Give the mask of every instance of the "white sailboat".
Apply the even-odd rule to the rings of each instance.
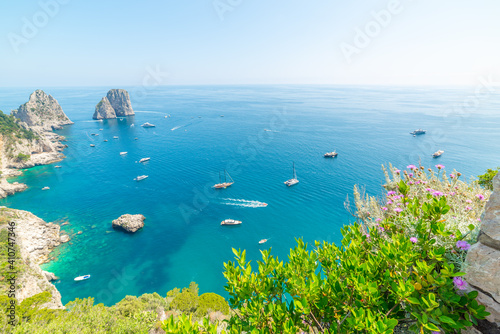
[[[283,183],[288,186],[290,186],[289,187],[294,185],[300,182],[299,181],[297,178],[295,170],[294,163],[293,164],[293,178],[288,180]]]
[[[222,189],[226,188],[230,186],[234,183],[234,181],[227,172],[228,171],[224,170],[224,182],[222,182],[222,180],[220,172],[219,173],[219,183],[214,185],[213,188],[218,189]],[[230,181],[228,182],[226,178],[226,174]]]

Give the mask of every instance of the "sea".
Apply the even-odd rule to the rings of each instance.
[[[373,86],[259,85],[235,86],[191,86],[121,87],[130,91],[135,116],[101,121],[92,120],[95,106],[111,87],[48,87],[43,90],[55,97],[74,124],[56,132],[67,138],[66,158],[59,163],[26,169],[23,175],[9,180],[27,183],[29,189],[1,200],[0,205],[30,211],[46,221],[58,224],[72,239],[52,252],[52,260],[41,267],[60,277],[54,284],[61,293],[63,304],[78,298],[93,297],[96,303],[112,305],[126,296],[157,292],[164,297],[170,289],[187,287],[191,281],[198,283],[201,293],[214,292],[229,297],[225,290],[224,263],[234,260],[233,248],[244,250],[256,269],[263,248],[285,261],[297,239],[302,239],[313,248],[315,240],[341,241],[341,227],[355,221],[345,204],[357,184],[369,195],[382,196],[384,179],[381,165],[390,163],[399,168],[418,163],[433,168],[438,163],[444,165],[448,173],[457,170],[470,179],[500,165],[500,95],[489,87],[395,87]],[[0,88],[0,109],[7,113],[21,105],[37,87]],[[111,221],[126,213],[145,215],[145,227],[134,234],[113,230]],[[212,188],[224,174],[224,169],[235,182],[230,188],[217,190]],[[293,177],[293,164],[300,182],[291,188],[283,182]],[[243,221],[240,226],[220,226],[223,219],[235,219]],[[412,136],[410,132],[419,128],[426,129],[426,135]],[[335,150],[339,153],[337,158],[324,158],[323,154]],[[90,280],[75,282],[74,277],[91,274]],[[436,150],[444,150],[444,154],[435,160],[431,156]],[[148,175],[147,179],[138,182],[133,179],[140,175]],[[152,128],[140,127],[146,122],[154,124]],[[146,157],[152,158],[144,164],[137,161]]]

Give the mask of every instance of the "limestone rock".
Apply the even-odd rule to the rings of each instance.
[[[27,185],[20,183],[16,182],[12,183],[7,182],[6,178],[1,178],[0,181],[0,198],[4,198],[17,192],[19,192],[23,191],[27,189]]]
[[[498,173],[493,180],[494,187],[494,191],[491,195],[488,202],[485,206],[485,210],[483,216],[482,215],[481,231],[493,239],[500,242],[500,173]]]
[[[12,115],[19,119],[30,127],[36,127],[48,131],[61,128],[63,126],[61,125],[74,124],[66,115],[57,101],[51,95],[47,95],[43,90],[37,90],[30,95],[29,101],[19,107],[19,109],[12,112]]]
[[[52,295],[52,299],[41,307],[56,309],[63,309],[64,307],[61,302],[61,296],[55,286],[50,283],[46,275],[38,265],[48,261],[49,254],[54,248],[60,244],[59,236],[60,228],[56,224],[47,223],[38,217],[29,212],[20,210],[9,209],[5,207],[0,207],[0,213],[4,218],[15,223],[16,237],[16,242],[19,247],[21,257],[25,265],[25,269],[18,279],[17,283],[19,287],[16,291],[16,297],[19,302],[29,297],[48,290]]]
[[[115,112],[117,116],[126,116],[135,115],[131,105],[129,94],[126,90],[122,89],[111,89],[106,96]]]
[[[44,271],[41,272],[45,275],[45,276],[49,282],[57,280],[59,278],[56,275],[50,272]]]
[[[122,229],[128,232],[133,233],[140,229],[144,226],[144,222],[145,218],[143,215],[139,214],[133,215],[129,214],[125,214],[114,220],[113,219],[112,224],[113,228],[117,228]]]
[[[489,292],[495,300],[500,301],[500,251],[491,248],[480,243],[473,244],[468,252],[466,260],[468,264],[467,269],[466,281],[474,286],[479,287],[481,290]]]
[[[107,97],[103,97],[101,101],[96,105],[95,112],[93,116],[93,119],[112,119],[117,117],[115,111],[111,105]]]
[[[65,235],[61,235],[59,239],[61,243],[65,243],[69,241],[70,239],[70,237],[69,236],[64,234]]]

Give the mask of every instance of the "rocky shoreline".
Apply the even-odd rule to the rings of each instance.
[[[46,291],[50,292],[52,296],[51,300],[41,307],[53,309],[63,309],[60,293],[50,281],[56,278],[54,274],[42,270],[39,265],[49,261],[49,254],[66,239],[65,234],[61,234],[59,225],[48,223],[31,213],[26,211],[11,209],[4,207],[0,207],[0,213],[2,217],[10,222],[15,222],[15,237],[16,243],[19,247],[20,254],[24,268],[17,280],[18,289],[16,291],[16,299],[20,302],[39,293]]]

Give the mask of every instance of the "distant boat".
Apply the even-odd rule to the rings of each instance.
[[[47,190],[51,189],[47,186],[45,187],[43,187],[42,190]]]
[[[79,276],[75,278],[74,277],[74,281],[80,281],[88,279],[92,276],[90,275],[85,275],[83,276]]]
[[[113,136],[113,139],[118,139],[120,137],[117,136]]]
[[[259,242],[259,244],[263,244],[267,242],[269,240],[267,239],[261,239]]]
[[[120,155],[125,155],[129,152],[120,152]]]
[[[92,133],[91,134],[92,136],[96,136],[98,134]]]
[[[104,142],[108,142],[107,138],[106,140],[105,138]]]
[[[416,129],[418,130],[414,130],[413,132],[410,132],[410,134],[415,135],[413,136],[424,134],[426,133],[426,130],[420,129]]]
[[[99,128],[99,131],[103,131],[102,127],[100,130]]]
[[[220,115],[220,117],[224,117],[224,115]]]
[[[299,181],[298,178],[297,180],[294,164],[293,162],[293,178],[288,180],[283,183],[288,186],[289,186],[289,187],[294,185],[300,182]]]
[[[439,150],[437,151],[434,153],[433,153],[432,157],[435,158],[436,158],[442,155],[444,152],[443,150]]]
[[[148,122],[147,122],[142,125],[141,126],[145,128],[155,127],[156,126]]]
[[[143,175],[139,176],[133,179],[136,181],[140,181],[145,179],[148,178],[148,175]]]
[[[325,159],[326,158],[330,158],[337,157],[338,155],[338,154],[335,150],[332,152],[328,152],[324,154]]]
[[[56,164],[55,168],[61,168],[63,166],[57,165]]]
[[[240,221],[232,219],[227,219],[223,221],[222,220],[221,225],[237,225],[242,224],[242,221]]]
[[[202,118],[202,116],[198,116],[198,118]]]
[[[138,140],[138,138],[136,137],[133,139]]]
[[[130,127],[134,127],[136,125],[132,124],[131,123]]]
[[[148,158],[143,158],[139,160],[139,164],[140,163],[146,162],[150,160],[150,157],[146,157]]]
[[[95,147],[95,144],[90,144],[90,147]]]
[[[222,180],[220,172],[219,173],[219,183],[214,185],[213,188],[218,189],[222,189],[226,188],[230,186],[234,183],[234,181],[227,172],[228,171],[224,170],[224,182],[222,182]],[[226,175],[229,177],[230,182],[227,182]]]

